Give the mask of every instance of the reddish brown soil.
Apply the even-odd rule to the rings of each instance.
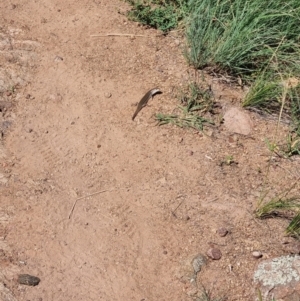
[[[254,300],[252,277],[258,261],[251,256],[255,249],[263,253],[263,259],[287,253],[282,244],[286,221],[275,219],[262,221],[255,219],[253,214],[267,174],[269,154],[265,139],[275,137],[276,122],[265,120],[252,113],[253,131],[249,136],[234,135],[226,130],[223,125],[209,130],[210,136],[169,126],[157,127],[153,115],[158,112],[171,112],[177,106],[176,89],[194,78],[182,54],[183,40],[175,33],[165,36],[127,20],[123,14],[128,8],[124,2],[115,0],[73,1],[46,0],[34,1],[17,0],[0,2],[0,67],[1,101],[14,104],[1,109],[2,132],[0,176],[1,186],[0,221],[0,259],[3,288],[3,300],[35,301],[62,300],[90,301],[103,300],[194,300],[204,286],[212,291],[213,296],[225,296],[230,300]],[[299,178],[299,159],[286,160],[277,157],[272,159],[266,187],[273,196],[285,190]],[[223,111],[230,106],[239,106],[243,92],[217,79],[206,76],[206,82],[210,84]],[[223,252],[220,260],[209,260],[197,277],[196,282],[191,281],[190,259],[199,253],[205,254],[212,244]],[[157,85],[163,92],[141,111],[133,123],[131,119],[136,103],[146,91]],[[42,280],[38,286],[30,287],[17,284],[16,279],[19,272],[37,276]],[[135,34],[144,37],[113,36],[91,37],[110,33]],[[77,200],[71,219],[69,215],[75,199],[104,190],[105,192]],[[223,226],[229,230],[228,236],[220,237],[215,231]],[[228,156],[233,156],[235,163],[229,166],[220,164]],[[287,128],[280,124],[278,137],[284,137]]]

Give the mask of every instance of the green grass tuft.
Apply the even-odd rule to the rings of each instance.
[[[166,1],[152,0],[144,1],[126,0],[132,7],[128,14],[129,19],[139,22],[142,24],[151,26],[165,32],[177,27],[179,23],[184,17],[186,13],[187,7],[187,0],[172,0]]]
[[[181,91],[179,96],[180,102],[179,108],[180,114],[164,114],[160,113],[156,114],[156,120],[158,121],[158,125],[172,124],[178,126],[182,128],[192,128],[201,131],[203,131],[205,125],[213,125],[214,122],[203,116],[207,113],[212,111],[213,107],[213,96],[211,92],[210,88],[205,90],[200,88],[196,83],[191,83],[186,91]]]
[[[265,70],[266,66],[272,69],[274,62],[274,53],[276,53],[277,61],[280,70],[294,70],[299,73],[300,69],[299,60],[299,37],[300,29],[298,25],[300,18],[300,11],[299,0],[294,0],[283,3],[277,0],[265,1],[256,0],[248,1],[241,0],[231,1],[207,0],[190,0],[189,5],[191,14],[188,23],[187,34],[188,42],[190,49],[188,56],[189,61],[197,68],[202,68],[209,65],[215,67],[217,71],[224,70],[242,76],[243,79],[251,80],[250,76],[261,70]]]
[[[300,196],[287,197],[287,194],[293,189],[295,185],[294,185],[281,195],[273,198],[269,201],[265,202],[265,197],[264,195],[255,212],[256,217],[263,219],[268,218],[276,217],[285,218],[291,221],[286,229],[286,233],[293,236],[300,237]]]
[[[248,106],[255,107],[269,111],[271,107],[276,107],[276,111],[278,112],[280,107],[279,102],[280,96],[283,91],[283,87],[279,85],[279,81],[271,74],[262,73],[255,81],[252,85],[243,102],[243,106],[246,107]]]

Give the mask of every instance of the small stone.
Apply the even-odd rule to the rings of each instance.
[[[18,280],[17,280],[19,284],[22,284],[31,286],[35,286],[39,284],[40,280],[41,279],[35,276],[32,276],[28,274],[21,274],[18,276]]]
[[[224,237],[228,234],[228,230],[225,228],[222,227],[218,229],[217,232],[218,233],[220,237]]]
[[[63,57],[59,56],[55,56],[54,61],[56,62],[60,62],[64,60]]]
[[[217,260],[221,259],[222,255],[221,251],[217,248],[210,248],[207,252],[207,256],[214,260]]]
[[[107,92],[103,95],[107,98],[109,98],[113,95],[111,93]]]
[[[195,273],[196,274],[201,271],[202,266],[206,264],[206,258],[201,254],[199,254],[193,258],[192,263],[193,268]]]
[[[262,257],[262,253],[258,251],[254,251],[252,254],[253,257],[257,259],[261,258]]]

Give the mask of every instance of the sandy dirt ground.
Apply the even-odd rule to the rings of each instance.
[[[1,111],[0,181],[1,189],[0,214],[0,276],[3,300],[33,301],[64,300],[87,301],[105,300],[170,301],[196,300],[203,286],[212,291],[213,297],[225,297],[229,300],[254,300],[253,274],[258,261],[251,254],[258,249],[266,259],[288,253],[283,247],[285,221],[276,219],[260,221],[254,218],[253,213],[264,182],[272,197],[288,188],[299,176],[299,159],[286,160],[278,157],[272,159],[268,180],[264,181],[268,166],[269,153],[265,140],[274,137],[277,123],[264,119],[253,113],[249,113],[253,123],[253,132],[247,136],[232,134],[223,125],[210,129],[210,135],[168,126],[157,127],[153,115],[158,112],[172,112],[178,103],[175,96],[178,88],[195,79],[182,54],[183,41],[176,33],[164,36],[154,29],[149,29],[127,20],[124,14],[128,9],[126,3],[115,0],[74,1],[44,0],[35,1],[16,0],[0,2],[0,103]],[[206,83],[211,85],[223,112],[230,106],[239,107],[243,91],[219,79],[206,76]],[[195,277],[190,261],[198,254],[205,254],[213,245],[223,253],[220,260],[208,259],[201,271]],[[133,123],[131,119],[136,104],[146,91],[158,85],[163,94],[157,95],[139,114]],[[16,278],[21,272],[37,276],[42,280],[38,286],[31,287],[18,284]],[[220,164],[230,155],[239,164]],[[223,226],[230,232],[222,238],[216,231]],[[111,33],[143,35],[93,37]],[[288,128],[281,124],[279,136],[283,138]],[[69,217],[74,201],[80,197],[71,216]]]

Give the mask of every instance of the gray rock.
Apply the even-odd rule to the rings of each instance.
[[[196,255],[190,256],[182,261],[178,267],[175,273],[176,278],[178,278],[181,282],[185,283],[194,284],[197,277],[197,274],[202,270],[203,266],[205,266],[207,262],[207,258],[203,255],[202,254],[198,254]]]
[[[35,286],[39,284],[40,280],[40,278],[38,278],[38,277],[27,274],[21,274],[18,276],[18,280],[17,280],[19,284],[22,284],[31,286]]]
[[[206,264],[206,258],[201,254],[197,254],[199,255],[195,256],[192,262],[192,264],[195,274],[196,274],[201,271],[202,266]]]
[[[300,300],[300,256],[284,256],[272,259],[266,260],[260,263],[257,268],[254,274],[254,281],[257,287],[262,293],[265,298],[271,297],[277,300],[291,301]]]

